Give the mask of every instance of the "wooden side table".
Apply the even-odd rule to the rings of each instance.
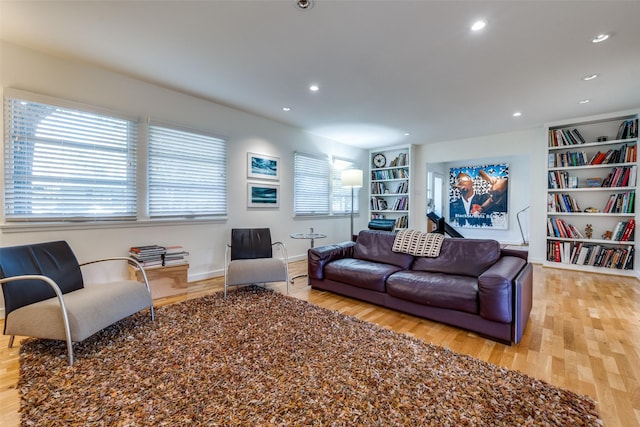
[[[187,288],[188,284],[187,275],[189,264],[185,263],[186,264],[181,264],[169,266],[163,266],[145,267],[145,271],[150,284],[154,280],[167,278],[173,281],[172,287],[177,288]],[[143,281],[142,272],[133,265],[128,266],[131,281],[132,280]]]

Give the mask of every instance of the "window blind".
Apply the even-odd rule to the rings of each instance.
[[[189,217],[187,218],[227,215],[226,141],[217,137],[158,123],[150,122],[148,130],[148,147],[149,151],[148,166],[148,196],[149,214],[151,218],[168,217]]]
[[[330,212],[329,198],[330,194],[330,166],[327,157],[316,156],[300,153],[295,153],[294,158],[294,215],[328,215]]]
[[[60,105],[37,102],[27,97],[4,96],[4,211],[6,221],[76,221],[121,219],[136,219],[136,151],[137,121],[88,111],[83,108],[68,107],[75,104],[60,100]]]
[[[352,205],[351,191],[351,187],[343,187],[342,182],[342,171],[348,169],[357,169],[357,165],[351,161],[343,159],[334,158],[332,166],[332,213],[339,214],[351,213],[351,203]],[[354,213],[359,213],[359,202],[358,204],[360,188],[354,188],[353,196],[354,204]]]

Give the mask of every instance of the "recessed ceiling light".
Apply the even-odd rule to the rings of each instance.
[[[471,30],[474,31],[478,31],[482,29],[486,26],[486,22],[482,20],[478,20],[480,21],[476,21],[471,27]]]
[[[289,107],[283,107],[282,110],[286,112],[290,111],[292,109]]]
[[[405,134],[404,132],[404,136],[410,136],[410,133],[406,132]]]
[[[519,112],[514,112],[513,115],[513,117],[518,117],[522,116],[522,112],[521,112],[517,111]]]
[[[309,89],[310,91],[315,92],[319,91],[319,86],[315,84],[314,84],[309,87]]]
[[[589,74],[591,75],[587,75],[582,78],[585,81],[589,81],[594,79],[599,76],[597,75],[599,74]]]
[[[608,39],[609,38],[609,34],[601,34],[592,39],[592,43],[599,43],[604,41]]]
[[[586,104],[590,102],[590,99],[584,99],[577,102],[580,104]]]
[[[298,0],[296,3],[297,8],[300,10],[308,10],[312,8],[313,6],[313,2],[310,0]]]

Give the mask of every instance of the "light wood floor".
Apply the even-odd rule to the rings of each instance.
[[[523,339],[518,346],[506,346],[458,329],[329,293],[308,289],[305,278],[297,279],[291,290],[291,295],[317,305],[353,316],[484,360],[494,364],[517,370],[550,383],[594,398],[598,403],[605,426],[620,427],[640,426],[640,282],[632,278],[582,273],[536,266],[534,272],[534,307]],[[16,387],[19,373],[18,346],[7,349],[8,337],[0,335],[0,425],[7,427],[19,425],[19,396]],[[222,289],[222,278],[190,284],[188,294],[156,300],[158,306],[201,296]],[[306,261],[291,263],[291,275],[306,271]],[[285,284],[278,284],[277,289],[283,292]]]

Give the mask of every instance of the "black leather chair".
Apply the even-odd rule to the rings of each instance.
[[[141,265],[131,258],[125,257],[106,258],[79,264],[70,246],[64,240],[35,244],[0,248],[0,278],[5,304],[4,335],[11,335],[8,347],[12,347],[15,335],[67,341],[68,363],[73,365],[73,342],[82,341],[102,329],[145,308],[149,308],[153,321],[154,315],[152,299],[147,277]],[[138,266],[142,272],[145,284],[126,279],[86,286],[82,275],[81,266],[107,261],[132,262]]]
[[[394,231],[396,222],[394,219],[372,219],[368,224],[368,229],[371,230],[390,231]]]
[[[285,245],[281,242],[272,243],[270,228],[244,228],[240,229],[232,229],[231,236],[231,244],[226,245],[225,258],[225,274],[224,295],[225,299],[227,295],[227,287],[235,285],[246,285],[285,281],[287,286],[287,294],[289,290],[288,258]],[[274,257],[273,250],[275,246],[278,250],[278,256]]]

